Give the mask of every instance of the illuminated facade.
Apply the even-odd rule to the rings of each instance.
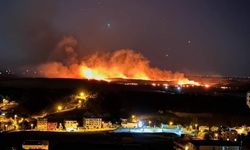
[[[100,118],[84,118],[83,121],[83,125],[85,129],[98,129],[102,128],[102,119]]]
[[[137,126],[137,122],[133,123],[135,122],[128,122],[126,123],[121,123],[121,126],[124,128],[136,128]]]
[[[48,128],[48,123],[47,119],[39,119],[37,122],[37,130],[44,131],[42,130],[47,130],[48,129],[47,126]]]
[[[52,131],[58,130],[57,129],[57,125],[59,125],[55,122],[50,122],[48,123],[47,124],[47,130]]]
[[[65,120],[64,123],[65,129],[68,131],[76,131],[78,127],[78,122],[73,120]]]

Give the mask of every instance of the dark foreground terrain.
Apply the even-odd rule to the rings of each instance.
[[[250,125],[250,120],[248,119],[250,115],[250,110],[246,104],[246,94],[250,89],[250,81],[248,80],[231,79],[227,81],[227,85],[217,85],[208,89],[200,87],[195,87],[183,88],[180,92],[173,88],[166,89],[162,86],[153,86],[150,84],[145,85],[141,80],[139,85],[125,85],[126,82],[118,83],[120,82],[111,83],[100,81],[93,81],[74,79],[57,79],[35,78],[0,78],[0,95],[7,96],[12,100],[14,100],[19,103],[18,108],[19,112],[32,115],[55,108],[56,104],[61,103],[68,104],[65,101],[69,95],[75,94],[81,90],[85,90],[97,94],[97,97],[93,100],[88,101],[87,106],[89,111],[86,114],[98,115],[102,114],[102,117],[113,122],[119,121],[123,117],[127,117],[133,114],[148,114],[157,116],[164,119],[164,117],[170,118],[174,120],[180,120],[185,122],[179,122],[183,124],[188,123],[191,123],[184,120],[197,120],[202,123],[213,125],[224,125],[235,126],[245,124]],[[82,112],[86,112],[86,110],[78,110],[73,112],[61,115],[61,119],[71,119],[82,120],[82,117],[87,116]],[[221,86],[227,86],[227,89],[221,89]],[[176,115],[176,112],[182,112],[181,115]],[[129,81],[130,83],[135,81]],[[58,116],[53,117],[57,118]]]
[[[43,132],[21,131],[23,132],[4,133],[0,134],[0,150],[9,150],[13,148],[21,149],[23,141],[28,140],[49,140],[49,150],[60,150],[64,149],[68,150],[85,149],[101,149],[106,150],[110,149],[121,150],[125,149],[142,150],[152,150],[156,149],[169,150],[173,150],[173,140],[178,137],[172,134],[122,134],[102,132],[103,133],[75,133],[71,132],[69,133],[63,132],[58,133],[52,132]]]

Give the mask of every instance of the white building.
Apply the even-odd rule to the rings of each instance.
[[[78,122],[74,120],[65,120],[64,123],[65,129],[68,131],[76,131],[78,127]]]
[[[102,128],[102,119],[100,118],[84,118],[83,121],[83,127],[86,129],[98,129]]]
[[[247,95],[246,102],[249,108],[250,108],[250,91],[246,93],[248,94]]]
[[[124,122],[126,123],[121,123],[121,126],[124,128],[135,128],[139,125],[138,124],[137,122],[133,123],[135,122]]]

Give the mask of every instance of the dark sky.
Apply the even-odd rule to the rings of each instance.
[[[77,38],[79,43],[78,47],[80,55],[85,55],[97,50],[113,50],[125,48],[130,48],[140,52],[150,59],[152,65],[166,69],[193,74],[208,74],[231,75],[250,76],[250,1],[246,0],[136,0],[62,0],[58,1],[46,0],[0,0],[0,67],[13,67],[17,68],[23,66],[37,64],[44,62],[50,57],[50,54],[61,37],[65,35],[73,35]]]

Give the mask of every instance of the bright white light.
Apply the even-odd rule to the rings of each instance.
[[[181,91],[181,87],[179,85],[177,88],[178,91]]]
[[[74,128],[66,128],[66,131],[71,132],[72,131],[76,131],[76,129]]]
[[[7,115],[3,112],[2,115],[3,116]]]
[[[107,23],[107,27],[110,28],[111,26],[111,24],[109,23]]]
[[[143,128],[139,128],[137,125],[137,128],[121,128],[114,131],[114,132],[127,133],[173,133],[179,136],[181,136],[183,133],[182,129],[178,128],[165,129],[157,127],[151,127]]]
[[[237,140],[235,137],[234,141],[236,142]]]
[[[143,127],[143,122],[141,121],[138,122],[138,126],[139,128]]]

